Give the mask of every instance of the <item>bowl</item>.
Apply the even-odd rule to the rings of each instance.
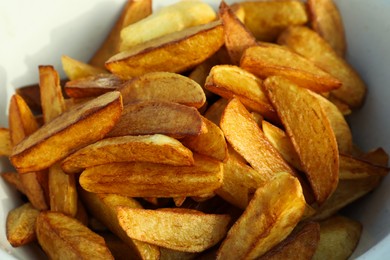
[[[32,1],[21,0],[17,1],[0,1],[0,86],[1,90],[0,101],[0,126],[7,126],[7,107],[15,88],[38,82],[38,65],[53,65],[60,73],[61,77],[65,77],[60,61],[61,54],[65,54],[86,62],[98,47],[111,27],[125,0],[72,0],[62,1],[40,0]],[[335,0],[342,14],[347,36],[348,46],[347,59],[360,74],[368,86],[368,93],[364,107],[352,114],[348,119],[351,125],[355,143],[364,150],[381,147],[390,153],[390,141],[388,137],[390,130],[390,122],[386,119],[390,110],[390,74],[388,70],[390,63],[390,54],[388,50],[390,23],[388,16],[390,12],[390,1],[378,0],[369,1],[361,0],[350,1],[346,0]],[[386,188],[390,185],[390,178],[385,178],[380,187],[366,197],[349,207],[347,215],[362,222],[363,232],[359,244],[352,257],[360,259],[386,259],[390,253],[390,189]],[[15,249],[8,244],[4,229],[0,233],[0,259],[42,259],[43,254],[37,247],[29,246]],[[4,226],[8,211],[21,203],[15,192],[0,179],[0,222]],[[5,158],[0,158],[0,172],[10,169],[10,165]],[[153,5],[155,9],[177,1],[155,1]],[[213,5],[216,9],[220,1],[208,0]],[[237,2],[233,0],[226,3]]]

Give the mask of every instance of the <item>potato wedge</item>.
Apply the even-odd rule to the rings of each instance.
[[[120,206],[124,206],[132,208],[142,208],[142,206],[134,199],[127,197],[114,194],[96,194],[88,192],[82,189],[79,189],[80,195],[89,212],[93,215],[123,241],[124,241],[131,251],[133,256],[137,259],[159,259],[160,252],[158,247],[150,244],[135,240],[127,236],[126,232],[121,227],[119,224],[116,212],[116,207]]]
[[[69,80],[73,80],[89,76],[91,76],[99,74],[106,73],[106,70],[105,70],[101,68],[95,67],[85,63],[77,60],[65,55],[62,55],[61,58],[62,66],[65,73]]]
[[[375,149],[364,154],[359,157],[360,159],[365,160],[373,164],[374,164],[387,167],[388,165],[389,160],[389,156],[386,151],[382,148],[380,148],[382,147]]]
[[[120,225],[126,232],[129,237],[167,248],[187,252],[200,252],[211,247],[220,241],[226,234],[230,219],[229,215],[211,214],[207,214],[191,209],[175,208],[155,210],[138,209],[120,206],[122,207],[117,207],[117,212]]]
[[[138,101],[148,101],[148,100],[173,102],[198,108],[202,107],[206,103],[206,98],[201,86],[197,83],[189,78],[175,73],[165,72],[151,72],[136,78],[130,81],[119,90],[121,92],[123,99],[123,103],[126,104]]]
[[[338,99],[332,95],[329,95],[328,100],[333,103],[344,116],[350,115],[352,112],[352,111],[348,105],[344,102]]]
[[[12,163],[20,173],[24,173],[44,169],[54,164],[76,150],[96,141],[103,138],[113,127],[119,119],[123,109],[121,99],[120,93],[115,91],[103,95],[87,103],[83,106],[62,114],[58,117],[42,127],[13,148],[13,152],[10,158]]]
[[[265,177],[269,179],[279,172],[287,172],[293,175],[295,174],[292,168],[286,163],[278,152],[267,139],[257,124],[253,119],[250,114],[241,103],[238,99],[234,98],[229,102],[224,111],[220,124],[227,140],[238,153],[243,156],[248,163],[257,171]]]
[[[340,57],[344,57],[346,52],[347,46],[344,28],[341,15],[336,5],[333,0],[308,0],[307,2],[310,24],[314,31],[315,31],[324,39],[325,39]]]
[[[237,17],[231,8],[223,1],[222,1],[219,7],[219,16],[223,23],[224,28],[225,42],[226,47],[231,60],[232,64],[239,65],[241,57],[245,49],[252,46],[256,46],[257,44],[255,37],[252,34],[245,26]]]
[[[262,89],[262,80],[261,80],[252,74],[238,67],[229,65],[217,65],[212,68],[206,80],[205,87],[206,89],[227,99],[234,97],[238,98],[248,109],[258,112],[267,118],[273,121],[278,121],[276,113]]]
[[[233,205],[244,210],[247,206],[250,199],[250,195],[254,193],[256,189],[264,185],[268,181],[265,177],[255,170],[247,165],[242,163],[233,156],[229,156],[227,160],[223,165],[223,182],[221,187],[216,192],[216,194]]]
[[[120,36],[121,30],[131,24],[133,24],[144,18],[148,16],[152,13],[152,0],[140,0],[136,1],[132,0],[128,0],[124,7],[122,11],[120,16],[116,22],[108,35],[105,40],[100,47],[95,53],[89,62],[93,66],[98,67],[105,68],[105,63],[108,59],[114,55],[119,52],[120,42],[121,41]]]
[[[359,241],[361,235],[362,229],[362,224],[354,220],[344,217],[340,216],[336,216],[331,218],[320,223],[320,240],[316,251],[312,259],[316,260],[329,259],[341,260],[342,259],[348,259],[355,249]]]
[[[270,76],[277,75],[286,77],[300,86],[314,91],[320,93],[330,91],[341,87],[342,83],[337,79],[321,69],[307,59],[281,46],[267,44],[248,48],[244,53],[241,60],[240,66],[244,69],[256,75],[261,78],[265,78]]]
[[[156,101],[142,101],[125,105],[121,117],[119,121],[108,135],[109,137],[129,135],[141,135],[162,134],[178,138],[179,137],[199,135],[201,131],[202,121],[200,114],[195,108],[170,102]]]
[[[52,259],[114,259],[106,245],[103,238],[90,230],[75,219],[67,216],[61,213],[48,211],[39,213],[36,223],[36,232],[39,244],[48,256]]]
[[[220,98],[206,110],[205,115],[206,118],[218,126],[220,126],[220,121],[224,110],[228,102],[228,100],[224,98]]]
[[[356,71],[341,57],[334,51],[330,45],[315,32],[306,27],[301,26],[299,27],[290,27],[282,33],[278,39],[278,43],[285,45],[293,51],[301,55],[309,60],[318,67],[331,75],[343,84],[341,87],[331,92],[333,95],[351,107],[354,108],[360,107],[363,103],[367,87]]]
[[[304,224],[300,227],[297,227],[288,237],[273,248],[264,255],[257,259],[262,260],[268,260],[289,259],[310,260],[315,253],[320,239],[320,225],[315,222],[309,222]]]
[[[282,77],[275,76],[269,78],[263,83],[270,99],[273,104],[300,159],[302,166],[312,188],[317,202],[322,205],[336,188],[338,183],[339,161],[337,142],[329,121],[322,107],[317,99],[311,94],[309,90],[299,87],[290,81]]]
[[[193,151],[203,155],[205,155],[217,160],[221,161],[225,161],[227,157],[227,146],[225,138],[223,133],[221,129],[211,121],[204,117],[202,117],[202,123],[203,121],[201,133],[197,136],[189,136],[182,139],[181,140],[182,143]]]
[[[390,172],[390,168],[384,166],[378,165],[373,164],[367,161],[348,155],[340,154],[340,165],[339,176],[340,180],[351,179],[355,179],[366,178],[370,176],[385,176]]]
[[[216,21],[208,24],[193,27],[152,40],[144,44],[138,45],[126,51],[120,53],[112,57],[105,63],[108,70],[124,79],[139,76],[148,72],[158,71],[177,72],[181,72],[191,68],[201,63],[215,53],[224,43],[223,27],[220,21]]]
[[[181,207],[185,201],[187,197],[183,197],[185,196],[181,197],[176,197],[172,198],[176,207]]]
[[[137,45],[143,44],[148,41],[172,33],[184,30],[186,28],[208,23],[215,20],[216,16],[215,12],[210,5],[199,1],[182,1],[162,8],[146,18],[141,20],[122,29],[120,35],[121,38],[120,51],[125,51]]]
[[[9,129],[5,128],[0,128],[0,156],[9,156],[12,152],[12,148],[11,137]]]
[[[31,203],[26,203],[21,206],[14,209],[9,212],[7,217],[6,224],[6,233],[7,239],[12,246],[15,247],[23,246],[36,240],[35,226],[36,220],[39,214],[39,210],[35,209]]]
[[[76,99],[91,97],[95,97],[101,95],[105,93],[119,89],[124,82],[118,77],[114,75],[105,73],[106,74],[98,74],[77,79],[66,82],[64,89],[67,95],[72,98],[78,98]]]
[[[378,186],[382,177],[376,176],[370,176],[366,178],[347,180],[340,180],[337,188],[330,198],[320,207],[316,208],[317,212],[314,216],[309,219],[316,220],[322,220],[327,218],[333,215],[338,211],[344,207],[360,198],[368,193]]]
[[[195,163],[193,166],[173,166],[160,164],[146,163],[119,163],[102,165],[88,168],[81,174],[79,181],[81,186],[88,191],[98,193],[113,193],[133,197],[167,197],[198,196],[213,192],[221,186],[222,182],[222,166],[220,162],[196,155],[194,155]]]
[[[161,260],[190,260],[195,259],[197,258],[199,254],[190,252],[185,252],[174,250],[169,249],[161,247],[160,249],[161,255]]]
[[[99,165],[118,162],[148,162],[172,165],[188,166],[194,163],[192,152],[178,141],[170,137],[158,134],[154,135],[136,136],[127,136],[108,138],[98,141],[77,151],[66,158],[62,162],[62,169],[68,173],[74,173],[81,172],[83,169]]]
[[[285,28],[292,25],[304,25],[308,20],[308,18],[304,4],[299,1],[246,1],[238,4],[243,7],[245,14],[245,18],[244,23],[257,39],[263,41],[274,41],[280,32]]]
[[[6,182],[23,194],[25,194],[25,191],[22,183],[20,179],[20,175],[16,172],[3,172],[2,171],[1,176],[4,180]]]
[[[19,145],[24,139],[34,133],[38,129],[38,125],[33,114],[23,99],[19,95],[15,94],[11,98],[9,109],[9,125],[11,141],[13,146]],[[48,208],[48,201],[46,197],[48,193],[47,173],[39,171],[27,171],[27,174],[22,174],[18,171],[20,180],[25,194],[34,207],[41,210],[44,210]]]
[[[38,114],[42,113],[40,95],[40,91],[39,84],[32,84],[34,85],[30,85],[21,87],[15,89],[16,94],[17,94],[23,98],[23,99],[27,104],[33,112]]]
[[[281,172],[262,187],[258,188],[249,204],[242,215],[235,223],[229,231],[225,239],[219,249],[217,255],[217,259],[237,259],[238,256],[242,259],[254,259],[261,256],[288,236],[300,220],[304,212],[306,204],[299,181],[288,173]]]

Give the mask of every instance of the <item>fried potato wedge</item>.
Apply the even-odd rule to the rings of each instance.
[[[389,160],[389,156],[386,151],[382,148],[381,147],[373,150],[360,156],[360,159],[365,160],[373,164],[374,164],[387,167],[388,165]]]
[[[195,162],[193,166],[173,166],[160,164],[146,163],[119,163],[102,165],[88,168],[81,174],[79,181],[81,186],[88,191],[98,193],[113,193],[133,197],[167,197],[198,196],[213,192],[222,185],[222,165],[220,162],[197,155],[198,156],[194,156]]]
[[[355,179],[366,178],[370,176],[385,176],[390,172],[390,168],[384,166],[378,165],[373,164],[367,161],[348,155],[340,154],[340,167],[339,176],[340,180],[343,179]]]
[[[225,108],[228,103],[228,100],[224,98],[220,98],[207,109],[204,116],[209,120],[218,126],[220,126],[220,122],[223,112]]]
[[[9,109],[9,126],[11,142],[14,147],[22,142],[26,138],[27,138],[38,129],[38,125],[33,114],[23,99],[23,98],[16,94],[11,97]],[[45,196],[47,189],[47,172],[27,171],[27,174],[19,174],[19,178],[23,187],[23,190],[25,194],[34,207],[41,210],[44,210],[48,208],[48,203]]]
[[[123,98],[123,102],[125,105],[132,102],[152,100],[157,101],[165,101],[177,103],[198,108],[202,107],[206,103],[206,98],[202,87],[197,83],[189,78],[176,73],[164,72],[151,72],[136,78],[130,81],[119,90],[121,93]]]
[[[258,112],[262,115],[271,120],[278,121],[276,113],[262,89],[262,80],[261,80],[252,74],[238,67],[229,65],[217,65],[212,68],[206,81],[205,86],[206,89],[227,99],[234,97],[238,98],[248,109]]]
[[[336,5],[333,0],[308,0],[307,2],[310,24],[314,31],[315,31],[324,39],[325,39],[340,57],[344,57],[346,52],[347,46],[344,28],[341,16],[339,11]]]
[[[195,259],[199,256],[197,255],[199,254],[190,252],[185,252],[174,250],[169,249],[161,247],[160,249],[161,255],[161,260],[190,260]]]
[[[15,89],[16,94],[17,94],[22,97],[32,111],[38,114],[38,113],[42,113],[41,107],[40,92],[39,84],[32,84],[34,85],[30,85],[21,87]]]
[[[230,229],[217,254],[217,259],[237,259],[238,256],[243,259],[254,259],[261,256],[288,236],[300,220],[305,210],[305,201],[299,181],[288,173],[279,173],[262,187],[258,188],[249,204],[241,216]]]
[[[67,95],[72,98],[78,98],[76,99],[91,97],[95,97],[101,95],[105,93],[119,89],[124,82],[118,76],[110,74],[105,73],[103,74],[98,74],[77,79],[66,82],[64,89]]]
[[[25,191],[22,183],[20,179],[20,175],[16,172],[5,172],[1,173],[1,176],[4,180],[6,182],[23,194],[25,194]]]
[[[204,117],[202,117],[202,121],[203,121],[201,133],[197,136],[189,136],[182,139],[181,140],[182,143],[193,151],[203,155],[205,155],[217,160],[221,161],[225,161],[227,157],[227,144],[223,133],[221,129],[211,121]]]
[[[78,221],[61,213],[48,211],[46,212],[40,212],[36,221],[36,232],[39,244],[48,256],[52,259],[114,259],[106,245],[103,238],[90,230]]]
[[[317,260],[334,259],[339,260],[344,259],[348,259],[355,249],[359,241],[361,235],[362,229],[362,224],[354,220],[344,217],[340,216],[336,216],[331,218],[320,223],[320,241],[317,249],[312,259]]]
[[[62,161],[62,169],[68,173],[74,173],[81,172],[83,169],[98,165],[119,162],[148,162],[172,165],[188,166],[194,163],[192,152],[175,139],[164,135],[156,134],[155,135],[135,136],[127,136],[108,138],[103,139],[81,149],[70,155]]]
[[[69,80],[73,80],[89,76],[91,76],[99,74],[106,73],[106,70],[96,67],[77,60],[65,55],[62,55],[61,58],[62,66],[65,73]]]
[[[248,163],[257,171],[261,173],[264,177],[269,179],[279,172],[287,172],[294,175],[294,171],[292,169],[283,159],[277,150],[273,147],[252,117],[238,99],[234,98],[230,100],[223,113],[220,125],[222,130],[224,133],[227,140],[238,153],[243,156]]]
[[[320,239],[320,225],[315,222],[309,222],[302,225],[304,226],[295,229],[288,237],[273,248],[264,255],[257,259],[262,260],[268,260],[289,259],[310,260],[315,253]]]
[[[5,128],[0,128],[0,156],[9,156],[12,152],[12,148],[11,137],[9,129]]]
[[[270,99],[273,104],[300,159],[304,171],[313,190],[316,200],[319,204],[323,204],[329,197],[337,187],[339,170],[339,156],[336,138],[324,110],[317,99],[307,89],[301,88],[283,77],[273,76],[264,81],[264,86]]]
[[[12,246],[17,247],[25,245],[36,240],[35,226],[36,220],[39,214],[39,210],[35,209],[31,203],[26,203],[10,211],[8,214],[6,222],[6,233],[7,239]]]
[[[151,15],[141,20],[122,29],[120,34],[121,38],[120,51],[125,51],[137,45],[143,44],[148,41],[172,33],[184,30],[186,28],[208,23],[216,19],[216,14],[210,5],[199,1],[181,1],[162,8]]]
[[[338,99],[332,95],[329,95],[328,100],[334,104],[344,116],[350,115],[352,112],[352,111],[348,105],[344,102]]]
[[[128,0],[124,7],[119,18],[117,20],[107,37],[100,47],[95,53],[89,62],[93,66],[105,68],[105,63],[108,59],[114,55],[119,52],[120,43],[121,39],[120,36],[121,30],[131,24],[133,24],[144,18],[148,16],[152,13],[152,0]]]
[[[204,25],[196,26],[149,41],[144,44],[138,45],[130,49],[120,53],[112,57],[105,63],[108,70],[124,79],[139,76],[148,72],[158,71],[177,72],[181,72],[191,68],[201,63],[215,53],[224,43],[224,38],[223,27],[220,21],[216,21]]]
[[[206,214],[196,210],[179,208],[173,209],[148,210],[144,209],[136,209],[122,206],[117,208],[117,212],[120,225],[126,232],[129,237],[170,249],[187,252],[200,252],[218,243],[226,234],[230,220],[229,215],[215,214]]]
[[[219,15],[223,23],[224,28],[225,42],[226,47],[231,60],[234,65],[239,65],[242,54],[246,48],[257,45],[256,38],[252,34],[245,26],[237,17],[231,8],[222,0],[219,9]]]
[[[290,27],[282,33],[278,39],[278,43],[285,45],[293,51],[301,55],[309,60],[318,67],[331,75],[343,84],[341,87],[331,92],[333,95],[353,108],[360,107],[363,103],[367,87],[356,71],[341,57],[334,51],[330,45],[315,32],[306,27],[301,26],[299,27]]]
[[[245,18],[244,23],[257,39],[263,41],[274,41],[280,32],[285,28],[292,25],[303,25],[309,20],[306,12],[305,5],[299,1],[246,1],[238,4],[243,7],[245,14]]]
[[[23,173],[40,170],[47,168],[76,150],[103,138],[113,127],[119,119],[123,109],[121,97],[120,93],[114,91],[103,95],[93,100],[78,108],[64,113],[39,129],[13,148],[13,152],[10,158],[12,163],[19,172]]]
[[[268,180],[262,175],[247,165],[242,163],[233,156],[229,156],[227,160],[223,165],[223,182],[221,187],[216,192],[216,194],[233,205],[244,210],[249,203],[250,195],[257,191],[255,190],[265,184]]]
[[[311,93],[317,97],[322,107],[326,114],[327,118],[328,118],[336,138],[338,149],[340,153],[351,154],[353,153],[353,143],[351,130],[345,118],[338,108],[331,102],[322,96],[314,93]]]
[[[150,244],[135,240],[127,236],[126,232],[122,228],[119,223],[116,212],[116,207],[121,206],[132,208],[143,208],[135,199],[115,194],[96,194],[88,192],[82,189],[79,189],[80,195],[89,212],[107,227],[127,245],[132,252],[132,254],[137,259],[159,259],[160,252],[158,247]]]
[[[286,162],[287,162],[291,165],[296,169],[302,171],[301,163],[297,153],[290,139],[283,130],[266,121],[262,121],[262,129],[266,137],[271,143],[278,151]]]
[[[378,186],[382,178],[378,176],[370,176],[366,178],[347,180],[340,180],[337,188],[330,198],[320,207],[316,208],[317,212],[314,216],[309,219],[316,220],[320,220],[325,219],[333,215],[339,211],[339,210],[360,198],[368,193]]]
[[[281,46],[267,44],[248,48],[244,53],[241,60],[240,66],[244,69],[256,75],[261,78],[265,78],[270,76],[277,75],[286,77],[300,86],[314,91],[320,93],[330,91],[341,87],[341,82],[337,79],[321,69],[307,59]]]
[[[200,114],[195,108],[171,102],[155,101],[141,101],[139,102],[131,103],[124,106],[123,112],[119,121],[108,135],[109,137],[129,135],[141,135],[162,134],[174,137],[194,136],[200,134],[202,125],[202,120]]]

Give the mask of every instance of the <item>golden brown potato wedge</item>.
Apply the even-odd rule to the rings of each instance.
[[[330,198],[320,207],[316,208],[317,212],[311,219],[316,220],[320,220],[325,219],[333,215],[341,209],[351,203],[365,195],[371,191],[378,186],[382,178],[378,176],[370,176],[366,178],[347,180],[340,180],[337,188]]]
[[[206,110],[205,115],[206,118],[218,126],[220,126],[220,122],[222,115],[223,112],[228,102],[228,100],[224,98],[220,98]]]
[[[373,164],[367,161],[359,159],[349,155],[340,154],[340,167],[339,176],[340,180],[343,179],[355,179],[366,178],[370,176],[386,176],[390,170],[390,168],[384,166],[378,165]]]
[[[203,121],[201,133],[197,136],[191,136],[181,139],[181,141],[185,146],[189,148],[193,151],[203,155],[205,155],[217,160],[221,161],[225,161],[227,157],[227,146],[224,135],[221,129],[211,121],[204,117],[202,117],[202,121]]]
[[[353,108],[360,107],[363,103],[367,87],[356,71],[342,58],[334,51],[330,45],[315,32],[306,27],[302,26],[298,27],[290,27],[281,34],[278,40],[279,43],[285,45],[295,52],[301,55],[312,62],[318,67],[325,71],[342,83],[341,87],[331,92],[333,95]]]
[[[161,255],[161,260],[189,260],[196,259],[199,254],[190,252],[184,252],[161,247],[160,249]]]
[[[66,93],[69,97],[78,99],[82,98],[95,97],[111,91],[119,89],[124,82],[117,76],[110,74],[104,73],[106,74],[98,74],[77,79],[66,82],[64,89]]]
[[[9,129],[5,128],[0,128],[0,156],[9,156],[12,152],[12,148],[11,137]]]
[[[120,53],[112,57],[105,63],[108,70],[124,79],[139,76],[148,72],[158,71],[177,72],[181,72],[191,68],[201,63],[215,53],[224,43],[223,27],[220,21],[216,21],[204,25],[196,26],[149,41],[147,43],[135,46],[128,50]]]
[[[300,159],[302,166],[312,188],[316,199],[319,204],[323,204],[336,188],[338,183],[339,161],[337,142],[329,121],[322,107],[316,97],[313,96],[309,90],[299,87],[290,81],[282,77],[274,76],[268,78],[264,83],[265,88],[271,101],[273,104]]]
[[[311,260],[316,251],[320,238],[320,225],[315,222],[309,222],[304,224],[300,227],[297,227],[288,237],[273,248],[264,255],[257,259],[262,260],[277,260],[288,259],[307,260]]]
[[[350,115],[352,112],[349,106],[344,102],[338,99],[333,95],[329,95],[328,100],[333,103],[339,110],[344,116]]]
[[[234,98],[229,102],[224,111],[220,124],[227,140],[238,153],[243,156],[248,163],[257,171],[265,177],[263,178],[269,179],[279,172],[287,172],[294,175],[294,171],[292,169],[283,159],[277,150],[273,147],[252,117],[238,99]]]
[[[223,23],[224,28],[225,42],[226,47],[231,60],[233,65],[239,65],[242,54],[246,48],[257,45],[256,39],[252,34],[245,26],[237,17],[231,8],[223,1],[222,1],[219,7],[219,15]]]
[[[10,158],[12,163],[20,173],[24,173],[44,169],[54,164],[76,150],[103,138],[113,127],[119,119],[123,108],[120,93],[115,91],[104,94],[95,99],[76,109],[64,113],[39,129],[16,146],[14,147],[13,152]]]
[[[288,236],[300,220],[305,210],[305,201],[299,181],[288,173],[283,172],[277,175],[262,187],[258,188],[249,204],[242,215],[235,223],[229,231],[225,239],[219,249],[217,255],[217,259],[236,259],[238,255],[243,259],[254,259],[261,256]]]
[[[39,244],[48,256],[52,259],[114,259],[106,245],[103,238],[90,230],[80,222],[73,218],[67,216],[61,213],[48,211],[39,213],[36,223],[36,232]]]
[[[325,39],[340,57],[344,57],[346,52],[347,46],[343,23],[341,16],[337,7],[333,0],[308,0],[307,3],[308,10],[310,23],[311,27],[323,38]]]
[[[206,103],[206,98],[204,92],[199,84],[187,77],[185,77],[179,74],[167,72],[151,72],[136,78],[130,81],[119,90],[121,92],[123,99],[123,103],[126,104],[138,101],[146,101],[148,100],[173,102],[198,108],[202,107]]]
[[[218,243],[226,234],[230,219],[229,215],[215,214],[206,214],[196,210],[180,208],[174,208],[155,210],[137,209],[123,206],[117,208],[117,212],[120,225],[126,232],[129,237],[170,249],[187,252],[200,252]]]
[[[135,23],[144,18],[148,16],[152,13],[152,0],[128,0],[124,7],[122,11],[120,16],[116,22],[105,40],[100,47],[95,53],[89,62],[92,65],[98,67],[105,68],[105,63],[108,59],[114,55],[119,52],[120,40],[120,36],[121,30],[131,24]]]
[[[188,166],[194,163],[192,152],[175,139],[164,135],[156,134],[155,135],[133,136],[127,136],[108,138],[103,139],[81,149],[70,155],[62,161],[62,169],[68,173],[74,173],[81,172],[83,169],[98,165],[119,162],[148,162],[172,165]]]
[[[101,68],[95,67],[85,63],[77,60],[65,55],[62,55],[61,60],[63,69],[66,75],[69,79],[69,80],[73,80],[89,76],[91,76],[99,74],[106,73],[106,70],[105,70]]]
[[[23,99],[19,95],[15,94],[11,98],[9,109],[9,125],[11,141],[14,147],[24,140],[27,136],[28,137],[38,129],[38,125],[33,114]],[[37,172],[27,171],[27,174],[20,174],[19,177],[25,194],[34,207],[41,210],[44,210],[48,208],[48,202],[46,198],[48,184],[47,181],[47,172]]]
[[[181,1],[162,8],[146,18],[141,20],[122,29],[120,34],[121,38],[120,51],[125,51],[137,45],[141,45],[148,41],[161,37],[168,34],[184,30],[186,28],[208,23],[215,20],[216,16],[215,12],[210,5],[199,1]]]
[[[307,22],[308,18],[304,4],[299,1],[246,1],[238,4],[243,7],[245,14],[245,18],[244,23],[257,39],[263,41],[274,41],[280,32],[285,28],[292,25],[301,25]]]
[[[4,180],[6,182],[23,194],[25,194],[25,191],[22,183],[20,179],[20,175],[16,172],[5,172],[1,173],[1,176]]]
[[[267,182],[266,178],[258,172],[252,168],[236,159],[234,156],[229,156],[227,160],[223,165],[223,182],[221,187],[215,192],[222,198],[238,208],[245,209],[248,204],[250,199],[250,195],[254,193],[256,190]]]
[[[264,78],[275,75],[284,76],[302,87],[307,88],[320,93],[330,91],[341,87],[341,82],[337,79],[321,69],[305,58],[295,53],[284,47],[277,45],[263,45],[247,48],[242,57],[240,66],[246,70],[256,75],[261,78]]]
[[[123,112],[119,121],[108,135],[109,137],[129,135],[139,135],[162,134],[174,137],[194,136],[200,134],[202,125],[202,121],[201,116],[195,108],[171,102],[155,101],[141,101],[139,102],[131,103],[124,106]]]
[[[36,220],[39,214],[39,210],[35,209],[31,203],[26,203],[21,206],[14,209],[9,212],[7,217],[6,224],[6,231],[7,239],[12,246],[17,247],[25,245],[36,240],[35,226]]]
[[[320,240],[316,251],[312,259],[317,260],[333,259],[337,260],[348,259],[355,249],[359,241],[361,235],[362,229],[362,224],[354,220],[344,217],[340,216],[336,216],[331,218],[320,223]]]
[[[238,67],[229,65],[217,65],[212,68],[206,80],[205,87],[206,89],[227,99],[234,97],[238,98],[248,109],[258,112],[262,115],[271,120],[278,121],[276,113],[262,89],[262,80],[261,80],[252,74]]]
[[[119,224],[116,212],[116,207],[123,206],[133,208],[143,208],[135,199],[115,194],[96,194],[88,192],[82,189],[79,189],[80,195],[89,212],[94,216],[102,223],[106,226],[127,245],[132,252],[131,255],[138,259],[159,259],[160,252],[158,247],[150,244],[135,240],[127,236],[126,232],[121,227]]]
[[[89,168],[83,171],[79,180],[82,187],[88,191],[98,193],[114,193],[132,197],[170,197],[193,196],[198,196],[211,193],[220,187],[222,183],[222,166],[220,162],[197,155],[194,155],[195,162],[193,166],[173,166],[160,164],[146,163],[119,163],[102,165]]]

